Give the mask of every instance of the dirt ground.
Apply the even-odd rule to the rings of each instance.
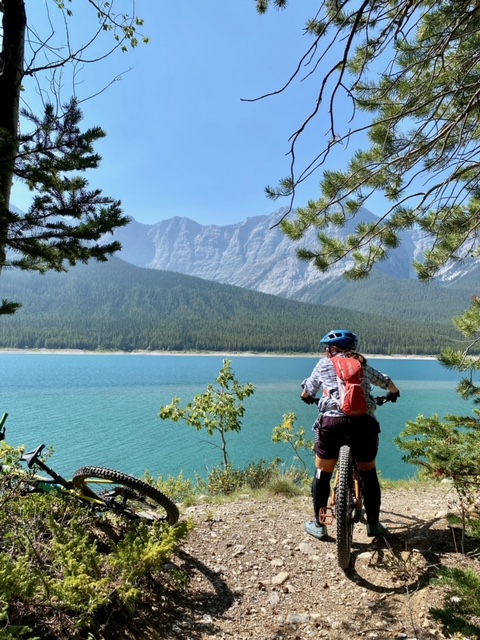
[[[194,520],[196,526],[174,563],[189,575],[189,585],[182,595],[160,607],[154,604],[146,608],[125,637],[149,640],[176,638],[195,640],[270,640],[324,638],[339,640],[354,638],[420,640],[465,637],[449,635],[431,615],[431,607],[442,607],[447,596],[432,580],[441,566],[480,569],[476,555],[460,553],[458,532],[447,525],[446,514],[455,508],[453,492],[448,484],[440,484],[434,488],[421,485],[414,489],[383,491],[382,520],[392,533],[387,541],[367,538],[365,525],[361,523],[355,526],[352,567],[346,573],[337,566],[334,526],[329,528],[329,539],[320,542],[304,532],[304,523],[311,517],[311,500],[307,497],[288,498],[280,497],[261,502],[246,495],[235,502],[219,505],[199,505],[182,510],[182,517]]]

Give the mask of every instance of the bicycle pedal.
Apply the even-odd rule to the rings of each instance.
[[[333,524],[335,517],[334,511],[332,508],[328,507],[320,510],[319,519],[320,524],[326,525],[330,525]]]

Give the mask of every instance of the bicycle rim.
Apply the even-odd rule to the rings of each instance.
[[[350,448],[347,446],[342,446],[340,450],[338,462],[338,481],[336,489],[336,507],[337,537],[337,556],[339,567],[345,570],[349,567],[351,558],[351,548],[354,522],[353,517],[353,511],[354,507],[352,493],[353,489],[352,482],[350,460]]]
[[[75,472],[72,479],[72,483],[77,490],[87,497],[101,500],[110,511],[134,518],[140,518],[151,521],[165,520],[172,525],[178,521],[179,512],[175,503],[159,490],[143,481],[127,474],[103,467],[83,467]]]

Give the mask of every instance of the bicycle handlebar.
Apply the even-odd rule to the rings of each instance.
[[[387,402],[389,402],[396,403],[396,402],[399,397],[399,393],[387,392],[387,394],[383,396],[378,396],[374,398],[375,402],[377,406],[381,406]]]

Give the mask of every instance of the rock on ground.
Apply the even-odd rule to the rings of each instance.
[[[218,505],[200,505],[184,509],[181,517],[193,519],[196,525],[175,562],[189,575],[189,586],[179,600],[169,604],[160,620],[145,622],[142,638],[178,638],[196,640],[271,640],[321,638],[332,640],[363,638],[383,640],[421,640],[449,638],[440,625],[431,615],[430,609],[435,606],[441,607],[445,597],[439,586],[430,582],[442,565],[478,568],[477,559],[459,553],[455,532],[447,525],[446,516],[453,506],[453,493],[447,484],[432,488],[420,485],[414,489],[383,491],[382,521],[392,533],[388,540],[367,538],[365,524],[355,525],[352,568],[345,572],[337,566],[334,525],[330,527],[327,541],[318,541],[304,532],[304,523],[311,517],[311,500],[306,497],[293,498],[273,497],[263,502],[246,496],[235,502]]]

